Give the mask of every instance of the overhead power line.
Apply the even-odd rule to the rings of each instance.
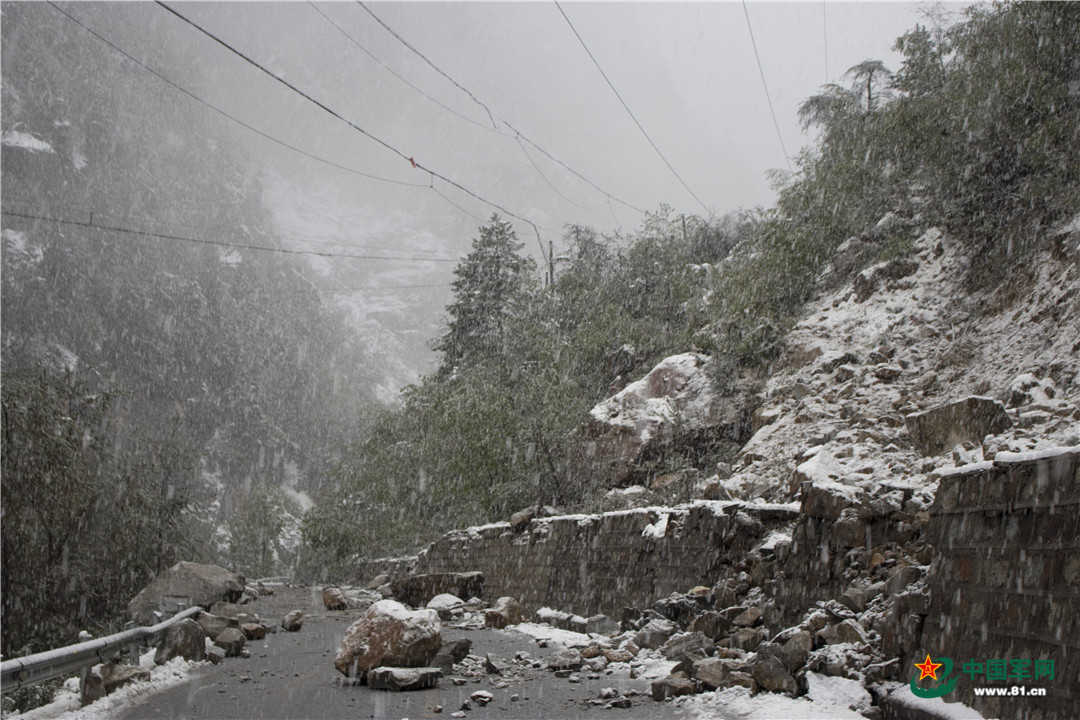
[[[400,36],[376,15],[360,0],[355,1],[401,43],[411,50],[422,59],[437,72],[465,93],[477,104],[485,110],[488,115],[494,130],[498,127],[493,114],[488,106],[475,97],[468,89],[461,85],[442,70],[419,51]]]
[[[643,135],[667,167],[687,191],[702,207],[708,214],[709,208],[688,185],[669,162],[635,116],[614,86],[557,0],[555,0],[555,4],[572,31],[608,85]]]
[[[645,211],[611,194],[598,186],[582,174],[559,159],[525,135],[503,118],[499,117],[498,121],[511,130],[515,136],[511,136],[496,130],[498,134],[522,140],[531,145],[551,160],[570,172],[609,199],[617,202],[639,213],[644,215]],[[485,109],[491,117],[497,117],[488,106],[477,99],[472,92],[451,77],[400,35],[363,3],[357,0],[357,4],[361,5],[380,25],[404,46],[420,58]],[[486,130],[492,130],[485,126],[481,126]],[[415,89],[413,84],[405,82]],[[422,91],[416,90],[427,97]]]
[[[328,252],[322,251],[279,248],[194,237],[182,235],[152,232],[119,226],[94,223],[92,212],[88,220],[73,220],[32,213],[3,210],[2,215],[11,217],[48,222],[76,227],[161,239],[238,249],[294,255],[305,255],[332,258],[384,261],[429,262],[460,262],[460,258],[433,258],[402,256]]]
[[[770,112],[776,132],[789,172],[793,172],[788,154],[784,145],[779,126],[768,89],[764,73],[753,32],[745,0],[743,0],[742,5],[754,52]]]
[[[479,122],[461,113],[428,94],[404,77],[395,71],[361,44],[330,17],[309,0],[308,4],[341,34],[355,46],[396,78],[433,103],[454,115],[488,132],[506,136],[503,132]]]
[[[316,161],[352,174],[378,181],[402,186],[424,188],[429,187],[421,183],[415,183],[383,177],[357,170],[318,156],[288,143],[249,124],[212,104],[131,55],[63,9],[50,0],[48,4],[104,44],[175,89],[218,114],[272,142]]]
[[[536,223],[508,210],[504,207],[487,199],[457,182],[425,166],[397,148],[342,116],[325,104],[265,67],[239,50],[160,0],[155,0],[158,5],[279,83],[330,115],[411,164],[415,168],[443,181],[482,202],[512,217],[528,224],[536,231],[541,256],[547,263],[549,261],[539,237],[541,227]]]

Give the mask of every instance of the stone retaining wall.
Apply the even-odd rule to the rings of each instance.
[[[935,657],[950,657],[956,664],[958,698],[989,717],[1037,719],[1080,717],[1076,694],[1080,684],[1080,447],[1048,453],[999,454],[993,463],[982,463],[941,478],[926,537],[937,548],[927,583],[931,591],[931,605],[923,626],[923,650]],[[1008,665],[1005,681],[962,675],[963,663],[1012,660],[1054,661],[1053,679],[1014,678]],[[1046,688],[1047,697],[974,698],[974,686]]]
[[[710,587],[735,568],[741,558],[771,531],[797,518],[797,506],[707,502],[673,508],[650,508],[586,516],[565,516],[535,519],[519,533],[505,522],[448,534],[418,555],[417,573],[482,571],[486,577],[485,597],[511,596],[517,599],[528,613],[546,606],[587,616],[602,613],[617,620],[625,606],[646,607],[656,600],[701,584]],[[668,523],[663,534],[655,530],[665,514]]]

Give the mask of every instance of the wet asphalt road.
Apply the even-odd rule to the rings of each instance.
[[[468,720],[601,717],[622,718],[690,718],[689,713],[668,703],[657,703],[648,694],[650,681],[614,675],[573,684],[544,669],[527,667],[502,690],[494,686],[501,678],[488,674],[457,687],[444,677],[437,688],[408,692],[382,691],[345,683],[333,665],[333,658],[347,627],[362,614],[356,611],[329,612],[322,608],[321,595],[309,589],[279,589],[272,598],[262,598],[249,606],[264,619],[277,619],[293,608],[304,609],[306,622],[298,633],[278,632],[248,644],[251,658],[228,658],[220,665],[195,669],[189,682],[154,695],[119,716],[125,720],[161,719],[222,720],[302,720],[319,718],[384,719],[450,718],[476,690],[488,690],[495,699],[484,708],[474,703],[467,713]],[[538,659],[559,649],[554,645],[541,649],[531,637],[511,631],[457,629],[443,625],[444,642],[462,637],[472,639],[472,654],[482,656],[489,652],[509,660],[520,650]],[[608,686],[621,693],[636,689],[643,694],[631,698],[633,707],[607,709],[587,703]],[[518,701],[509,700],[516,693]]]

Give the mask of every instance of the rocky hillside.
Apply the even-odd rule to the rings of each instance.
[[[992,290],[971,293],[965,273],[972,260],[949,234],[933,227],[918,238],[912,256],[881,263],[860,271],[851,282],[816,297],[786,340],[783,365],[768,380],[761,405],[752,416],[752,437],[738,454],[729,478],[718,478],[723,493],[731,498],[777,500],[795,497],[802,482],[837,482],[870,491],[903,484],[931,496],[942,469],[990,459],[999,451],[1022,451],[1080,443],[1080,217],[1051,237],[1026,266],[1012,268],[1008,280]],[[1008,427],[993,427],[993,413],[977,418],[970,432],[940,452],[923,454],[913,443],[908,416],[970,396],[990,397],[1004,408]],[[831,273],[837,273],[862,241],[856,238],[845,243],[832,261]]]

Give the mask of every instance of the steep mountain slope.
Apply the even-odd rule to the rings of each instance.
[[[1044,246],[1021,266],[1010,268],[1008,280],[992,290],[971,292],[964,275],[972,260],[957,241],[937,228],[920,235],[911,256],[866,268],[850,283],[815,298],[787,338],[784,365],[769,378],[761,407],[754,413],[754,435],[738,454],[733,475],[722,483],[732,497],[778,499],[792,497],[802,481],[836,481],[871,489],[886,483],[932,488],[936,470],[990,458],[999,450],[1023,451],[1080,442],[1080,272],[1077,250],[1080,234],[1080,218],[1046,239]],[[975,438],[943,456],[924,457],[913,447],[905,416],[972,395],[988,396],[1006,405],[1013,426],[997,435]],[[842,265],[844,247],[832,261]]]

